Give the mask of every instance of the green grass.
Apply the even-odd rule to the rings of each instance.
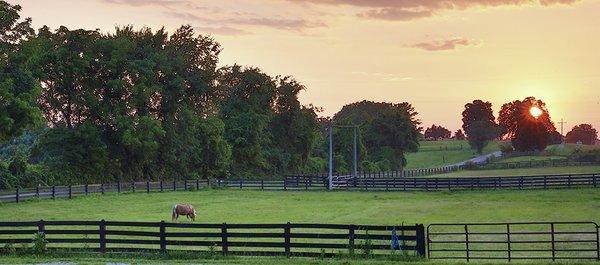
[[[411,153],[406,153],[407,165],[407,169],[435,167],[459,163],[477,156],[476,150],[472,150],[466,140],[442,140],[438,141],[421,141],[420,144],[419,152]],[[483,151],[484,154],[490,153],[499,150],[499,141],[494,141],[489,143]]]
[[[552,145],[548,146],[544,152],[544,153],[549,155],[568,156],[572,154],[578,150],[584,151],[595,150],[600,149],[600,145],[582,145],[579,147],[575,144],[565,144],[564,146],[558,145]]]
[[[474,170],[464,170],[445,174],[433,175],[426,177],[452,177],[475,176],[511,176],[542,175],[565,174],[594,173],[600,173],[600,166],[568,166],[566,167],[551,167],[529,168],[507,169]]]
[[[562,156],[519,156],[515,157],[511,157],[495,161],[494,163],[508,163],[521,162],[538,161],[555,160],[559,160],[566,159],[566,157]]]
[[[579,190],[511,191],[406,193],[400,192],[281,192],[222,190],[208,190],[192,192],[175,192],[147,194],[142,193],[98,196],[80,197],[70,200],[66,199],[31,201],[17,204],[11,203],[0,205],[0,215],[3,221],[48,220],[115,220],[152,221],[169,220],[171,207],[175,203],[191,203],[198,209],[199,216],[196,222],[211,223],[283,223],[287,222],[308,223],[379,224],[383,225],[448,222],[479,222],[494,221],[591,220],[600,221],[600,189],[581,189]]]

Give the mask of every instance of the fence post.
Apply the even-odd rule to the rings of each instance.
[[[166,244],[165,225],[165,221],[161,219],[159,231],[160,243],[160,249],[161,253],[166,253]]]
[[[70,184],[68,187],[68,198],[71,199],[72,199],[72,187]]]
[[[264,180],[261,179],[261,190],[265,189],[264,188]]]
[[[18,203],[19,203],[19,189],[17,186],[15,194],[15,202]]]
[[[132,192],[135,193],[135,181],[132,181],[131,184]]]
[[[511,255],[511,243],[510,224],[508,223],[506,224],[507,242],[507,249],[508,261],[510,262],[512,258]]]
[[[241,179],[239,179],[239,185],[240,189],[243,189],[243,180]]]
[[[173,191],[176,191],[177,187],[177,183],[175,178],[173,181]]]
[[[103,218],[100,222],[99,229],[99,240],[100,246],[99,250],[101,253],[105,253],[106,251],[106,226],[105,221]]]
[[[285,177],[283,181],[284,186],[284,190],[287,190],[287,182]]]
[[[468,227],[465,223],[464,228],[465,234],[465,238],[466,256],[467,262],[470,261],[470,257],[469,240]]]
[[[185,179],[184,180],[184,191],[187,191],[188,189],[188,182],[187,178]]]
[[[39,183],[37,187],[36,185],[36,197],[38,197],[39,199],[40,195],[40,190]],[[594,179],[595,181],[595,178]]]
[[[555,256],[556,252],[555,247],[555,234],[554,223],[551,223],[551,242],[552,256],[552,260],[555,261]]]
[[[223,222],[221,228],[221,236],[222,240],[221,245],[222,251],[222,255],[227,255],[228,251],[228,241],[227,226],[225,222]]]
[[[52,186],[52,199],[55,199],[56,197],[56,187],[54,186]]]
[[[150,193],[150,183],[148,180],[146,183],[146,189],[147,193]]]
[[[600,230],[598,225],[596,225],[596,240],[597,256],[597,260],[600,261]]]
[[[119,194],[121,192],[121,188],[120,181],[117,181],[117,190]]]
[[[104,195],[105,191],[104,183],[101,183],[101,194]]]
[[[160,192],[163,192],[163,181],[161,178],[160,183]]]
[[[86,183],[84,187],[85,193],[85,195],[88,195],[88,184]]]
[[[45,224],[43,219],[41,219],[38,223],[38,233],[45,233]]]
[[[284,243],[285,249],[285,255],[289,257],[291,253],[290,252],[290,241],[291,243],[290,235],[291,225],[288,221],[284,229],[284,235],[285,239]]]
[[[422,224],[416,224],[416,250],[417,254],[421,257],[425,257],[425,251],[426,253],[425,246],[425,232],[424,225]]]
[[[199,179],[196,179],[196,190],[199,190],[200,188]]]
[[[349,254],[352,255],[354,254],[355,242],[355,226],[353,225],[349,225],[349,233],[348,238],[349,242],[348,244],[349,250]]]

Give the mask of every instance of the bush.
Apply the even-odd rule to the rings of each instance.
[[[498,146],[500,151],[504,154],[508,154],[513,152],[515,150],[510,142],[503,142],[505,143],[500,143]]]
[[[45,233],[41,232],[39,232],[34,234],[32,241],[33,244],[31,248],[33,253],[37,254],[41,254],[46,252],[48,242],[45,237]]]
[[[570,160],[578,162],[600,162],[600,150],[590,150],[586,151],[578,151],[573,154],[569,157]]]

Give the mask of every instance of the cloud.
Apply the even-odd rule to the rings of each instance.
[[[196,30],[203,33],[218,35],[229,35],[234,36],[250,34],[250,32],[241,29],[225,26],[218,26],[216,27],[195,27]]]
[[[472,8],[483,8],[505,6],[539,6],[570,5],[574,4],[583,0],[292,0],[295,1],[302,1],[317,4],[340,5],[346,5],[366,8],[367,10],[357,14],[361,17],[386,20],[406,21],[416,19],[435,16],[446,11],[471,9]]]
[[[249,17],[240,16],[220,18],[215,18],[204,16],[202,16],[187,12],[177,12],[169,11],[164,13],[168,16],[190,21],[190,20],[218,26],[216,27],[231,27],[228,25],[249,26],[262,26],[284,30],[301,31],[308,28],[325,27],[327,24],[320,22],[315,22],[302,19],[282,18]]]
[[[104,2],[112,4],[126,5],[135,6],[153,6],[151,5],[158,6],[169,7],[179,5],[187,5],[188,3],[187,1],[181,0],[101,0]]]
[[[458,48],[458,46],[475,46],[480,44],[480,42],[463,38],[455,38],[451,39],[443,40],[438,40],[427,42],[423,42],[410,45],[407,46],[428,51],[436,51],[453,50]]]

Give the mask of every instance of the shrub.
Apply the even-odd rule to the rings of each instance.
[[[45,237],[45,233],[41,232],[39,232],[34,234],[32,241],[33,244],[31,248],[33,253],[37,254],[41,254],[46,252],[47,248],[47,244],[48,242]]]

